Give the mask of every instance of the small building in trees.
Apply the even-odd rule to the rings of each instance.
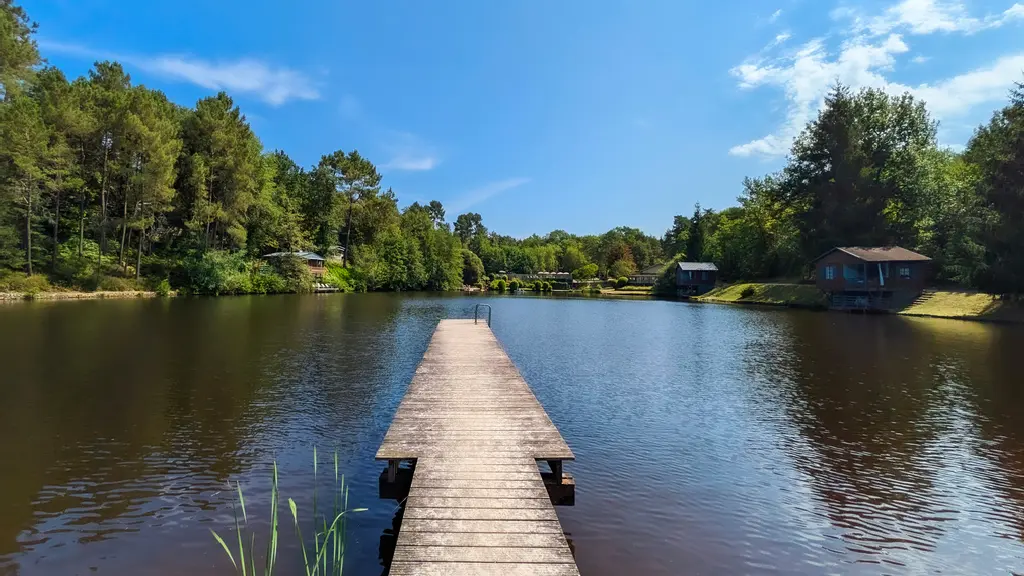
[[[305,251],[297,252],[277,252],[265,255],[264,258],[269,259],[281,258],[291,256],[297,257],[305,261],[308,268],[313,277],[318,281],[322,279],[325,273],[325,259],[316,253]]]
[[[506,273],[502,271],[497,274],[500,276],[504,275],[509,280],[517,279],[523,282],[534,282],[538,280],[553,283],[563,283],[567,289],[571,285],[573,279],[570,272],[544,272],[544,271],[533,273]]]
[[[708,262],[678,262],[676,266],[676,280],[677,292],[681,295],[701,295],[713,289],[718,279],[718,269],[715,264]]]
[[[331,246],[326,254],[326,260],[334,262],[343,262],[345,259],[345,247],[341,245],[334,245],[336,246]]]
[[[667,264],[659,263],[647,267],[628,277],[630,285],[639,286],[653,286],[665,270]]]
[[[880,247],[835,247],[814,260],[816,285],[829,296],[831,307],[841,309],[893,309],[910,304],[925,288],[931,272],[931,258],[898,246]]]

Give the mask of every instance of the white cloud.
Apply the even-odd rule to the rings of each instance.
[[[939,118],[960,116],[978,105],[1006,100],[1014,82],[1019,80],[1024,70],[1024,52],[1014,55],[1004,56],[991,64],[939,82],[934,85],[924,84],[911,89],[912,93],[926,102],[930,113]]]
[[[921,55],[918,55],[911,59],[911,62],[915,64],[921,64],[925,63],[930,60],[930,57],[925,56]]]
[[[211,61],[180,55],[120,55],[76,45],[42,40],[39,44],[43,51],[57,52],[85,58],[117,60],[125,64],[168,79],[186,82],[213,90],[224,90],[236,94],[249,94],[273,106],[278,106],[292,100],[316,100],[320,95],[311,79],[302,72],[284,67],[276,67],[255,59],[242,59],[230,61]]]
[[[868,43],[861,38],[844,42],[839,55],[831,60],[822,39],[815,39],[805,44],[792,56],[773,62],[749,62],[732,69],[732,74],[737,77],[741,88],[748,89],[769,85],[782,88],[789,103],[784,124],[776,133],[745,144],[733,147],[729,153],[740,156],[759,155],[777,156],[786,154],[793,139],[815,115],[831,85],[839,81],[854,87],[882,85],[886,83],[881,71],[891,69],[894,63],[894,55],[906,52],[908,48],[900,36],[893,34],[879,44]]]
[[[436,167],[440,162],[440,158],[434,149],[417,136],[408,132],[394,131],[388,131],[387,141],[384,147],[391,155],[391,159],[380,167],[385,170],[416,171],[428,171]]]
[[[772,13],[768,20],[770,22],[768,23],[773,23],[777,21],[781,15],[782,15],[783,11],[782,9],[777,9],[776,11]]]
[[[461,214],[473,206],[504,192],[517,188],[530,182],[530,178],[518,177],[493,182],[486,184],[448,202],[446,209],[449,214]]]
[[[1024,5],[1016,3],[1001,13],[988,15],[980,18],[971,15],[964,3],[958,0],[903,0],[883,11],[881,15],[869,18],[862,15],[858,10],[847,7],[834,10],[832,14],[833,18],[851,20],[854,25],[852,29],[857,32],[865,32],[875,35],[885,35],[897,29],[906,29],[910,34],[925,35],[939,32],[972,34],[987,29],[1000,27],[1015,20],[1024,19]]]
[[[874,87],[896,94],[908,91],[925,101],[931,114],[939,120],[962,116],[978,105],[1001,101],[1024,70],[1024,53],[1006,56],[968,72],[932,83],[908,86],[890,79],[896,56],[910,51],[900,31],[917,34],[957,31],[967,33],[1003,25],[1012,19],[1024,16],[1024,6],[1017,4],[995,17],[972,18],[959,3],[936,0],[904,0],[885,11],[882,16],[867,20],[847,7],[834,10],[832,16],[838,19],[853,19],[859,32],[847,37],[833,51],[827,48],[829,38],[817,38],[773,58],[765,58],[765,48],[730,71],[743,90],[772,86],[783,91],[787,104],[785,119],[770,135],[730,148],[730,154],[741,156],[782,156],[788,152],[793,140],[819,110],[830,87],[838,81],[853,88]],[[917,56],[911,62],[920,63],[926,61],[927,57]]]

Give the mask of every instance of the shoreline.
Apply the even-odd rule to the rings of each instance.
[[[813,285],[756,283],[739,283],[718,287],[701,297],[683,297],[656,294],[651,291],[615,290],[606,289],[594,295],[576,291],[556,291],[561,296],[580,296],[615,299],[664,299],[697,303],[787,308],[825,312],[857,313],[859,311],[834,310],[829,308],[823,295]],[[866,314],[928,318],[1006,324],[1024,324],[1024,304],[1002,300],[991,294],[965,291],[935,290],[928,301],[913,304],[901,310],[876,310],[860,312]],[[145,299],[178,296],[175,292],[162,296],[155,291],[42,291],[38,292],[0,292],[0,303],[18,302]],[[490,291],[482,291],[475,294],[487,295]]]
[[[979,292],[952,290],[932,290],[929,300],[914,303],[900,310],[886,310],[852,311],[831,309],[824,297],[814,285],[794,284],[739,283],[719,287],[702,296],[687,299],[692,302],[716,304],[734,304],[750,306],[768,306],[828,312],[839,312],[944,319],[1005,324],[1024,324],[1024,305],[1001,299],[995,295]],[[744,298],[742,294],[748,290],[754,290]]]
[[[70,291],[42,291],[40,292],[0,292],[0,302],[25,301],[45,301],[117,299],[150,298],[158,298],[159,294],[152,291],[96,291],[92,292]]]

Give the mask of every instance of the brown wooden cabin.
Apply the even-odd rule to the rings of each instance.
[[[713,289],[717,281],[718,269],[715,264],[706,262],[678,262],[676,268],[676,277],[677,293],[681,295],[701,295]]]
[[[325,273],[325,259],[321,256],[315,253],[306,251],[300,251],[298,252],[278,252],[265,255],[264,258],[277,258],[292,255],[300,258],[306,261],[309,270],[313,277],[318,281],[322,279]]]
[[[931,270],[931,258],[898,246],[883,247],[835,247],[815,260],[816,286],[829,296],[832,307],[844,309],[887,309],[907,305],[923,291],[929,279]]]

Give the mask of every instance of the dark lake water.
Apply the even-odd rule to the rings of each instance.
[[[494,331],[578,457],[566,467],[578,481],[576,506],[557,508],[584,576],[755,573],[816,574],[934,573],[967,574],[1024,573],[1024,328],[939,320],[803,312],[654,301],[367,294],[11,304],[0,308],[0,574],[230,574],[232,568],[208,530],[228,531],[232,523],[233,481],[241,481],[255,522],[267,521],[271,462],[279,462],[282,494],[308,511],[312,487],[312,446],[318,445],[324,467],[335,448],[352,487],[351,504],[371,508],[351,522],[346,574],[382,574],[396,503],[377,499],[378,464],[372,459],[439,318],[466,317],[478,301],[494,305]],[[295,536],[287,524],[282,529],[281,574],[300,573]]]

